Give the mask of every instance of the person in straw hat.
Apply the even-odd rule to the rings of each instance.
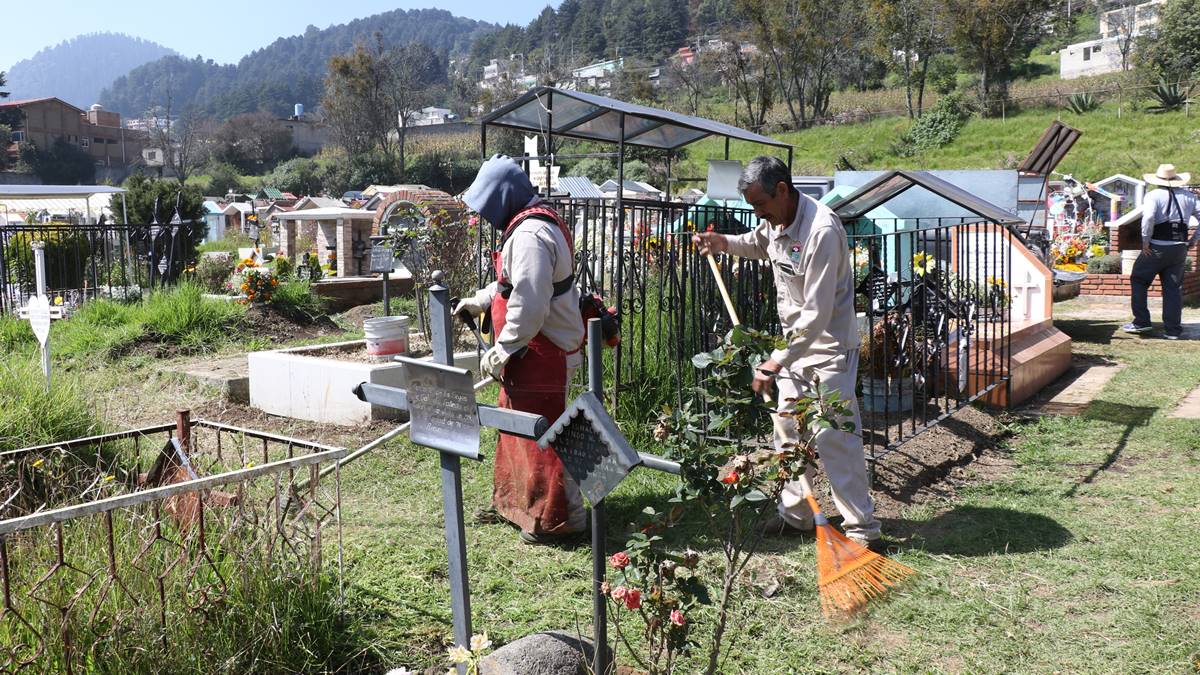
[[[1196,234],[1188,236],[1189,225],[1196,222],[1200,212],[1200,201],[1192,190],[1186,188],[1191,178],[1188,172],[1177,172],[1173,164],[1161,164],[1155,174],[1144,174],[1144,181],[1162,188],[1151,191],[1145,198],[1142,205],[1142,251],[1135,263],[1131,275],[1131,307],[1134,320],[1122,327],[1125,332],[1139,334],[1153,330],[1147,302],[1148,290],[1156,276],[1161,280],[1163,303],[1163,325],[1164,337],[1171,340],[1180,339],[1182,332],[1182,284],[1187,253],[1196,239]]]

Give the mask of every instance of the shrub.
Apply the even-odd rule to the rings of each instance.
[[[220,240],[205,242],[198,247],[197,251],[201,254],[205,253],[222,252],[228,253],[232,256],[236,256],[239,248],[249,248],[254,246],[254,239],[248,235],[235,231],[227,231],[226,235]]]
[[[218,294],[225,294],[229,293],[228,282],[230,277],[233,273],[236,265],[233,257],[227,253],[222,252],[214,254],[202,256],[195,267],[195,281],[208,292]]]
[[[956,94],[948,94],[940,99],[934,107],[917,119],[909,130],[900,137],[894,149],[896,153],[902,156],[911,156],[918,152],[942,147],[954,141],[961,131],[971,113],[960,96]]]
[[[36,279],[31,242],[38,240],[45,242],[46,282],[47,290],[81,288],[88,268],[87,264],[91,250],[91,245],[86,235],[69,231],[64,224],[62,229],[47,229],[43,232],[21,232],[11,237],[5,245],[3,253],[9,282],[28,289],[34,289]]]
[[[293,278],[294,270],[294,265],[288,257],[284,256],[278,256],[271,261],[270,266],[273,270],[274,276],[282,281],[287,281]]]
[[[1080,115],[1097,110],[1100,106],[1100,102],[1089,93],[1085,92],[1071,95],[1068,99],[1066,105],[1067,109],[1074,114]]]
[[[1121,259],[1119,255],[1110,255],[1112,254],[1093,257],[1088,261],[1086,270],[1088,273],[1101,274],[1111,274],[1120,273],[1121,269]]]

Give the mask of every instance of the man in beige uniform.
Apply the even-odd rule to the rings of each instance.
[[[788,345],[773,352],[756,374],[751,388],[763,394],[778,389],[777,411],[781,411],[817,378],[847,402],[856,432],[827,429],[816,434],[815,444],[822,467],[829,478],[835,505],[844,518],[843,527],[848,536],[876,550],[882,548],[879,523],[874,517],[863,447],[858,404],[855,396],[859,341],[853,303],[854,287],[846,234],[839,218],[827,207],[793,189],[787,166],[774,157],[759,157],[748,163],[738,187],[763,222],[753,231],[737,236],[709,233],[697,234],[693,240],[703,252],[726,252],[740,257],[771,260],[776,285],[778,312]],[[771,523],[777,531],[787,527],[805,531],[813,528],[812,514],[804,499],[811,486],[811,469],[802,479],[789,483],[782,494],[778,519]],[[793,420],[775,415],[775,444],[798,443],[799,433]]]

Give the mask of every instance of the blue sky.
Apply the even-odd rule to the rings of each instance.
[[[198,1],[181,0],[43,0],[39,2],[0,2],[0,24],[5,28],[0,44],[0,71],[42,49],[81,34],[96,32],[119,32],[155,41],[190,58],[199,55],[224,63],[235,63],[240,57],[281,37],[303,33],[309,24],[322,28],[393,9],[438,7],[460,16],[491,22],[524,24],[533,19],[547,4],[557,5],[557,0],[419,0],[401,3],[394,0],[355,0],[351,2],[323,0],[206,0]]]

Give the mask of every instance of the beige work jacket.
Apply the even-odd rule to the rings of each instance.
[[[795,219],[787,227],[779,228],[765,221],[753,230],[741,235],[726,237],[730,253],[739,257],[770,260],[776,283],[778,313],[788,345],[771,353],[771,357],[786,368],[797,369],[815,366],[859,347],[854,305],[854,279],[851,267],[846,232],[838,217],[826,206],[800,193]]]

